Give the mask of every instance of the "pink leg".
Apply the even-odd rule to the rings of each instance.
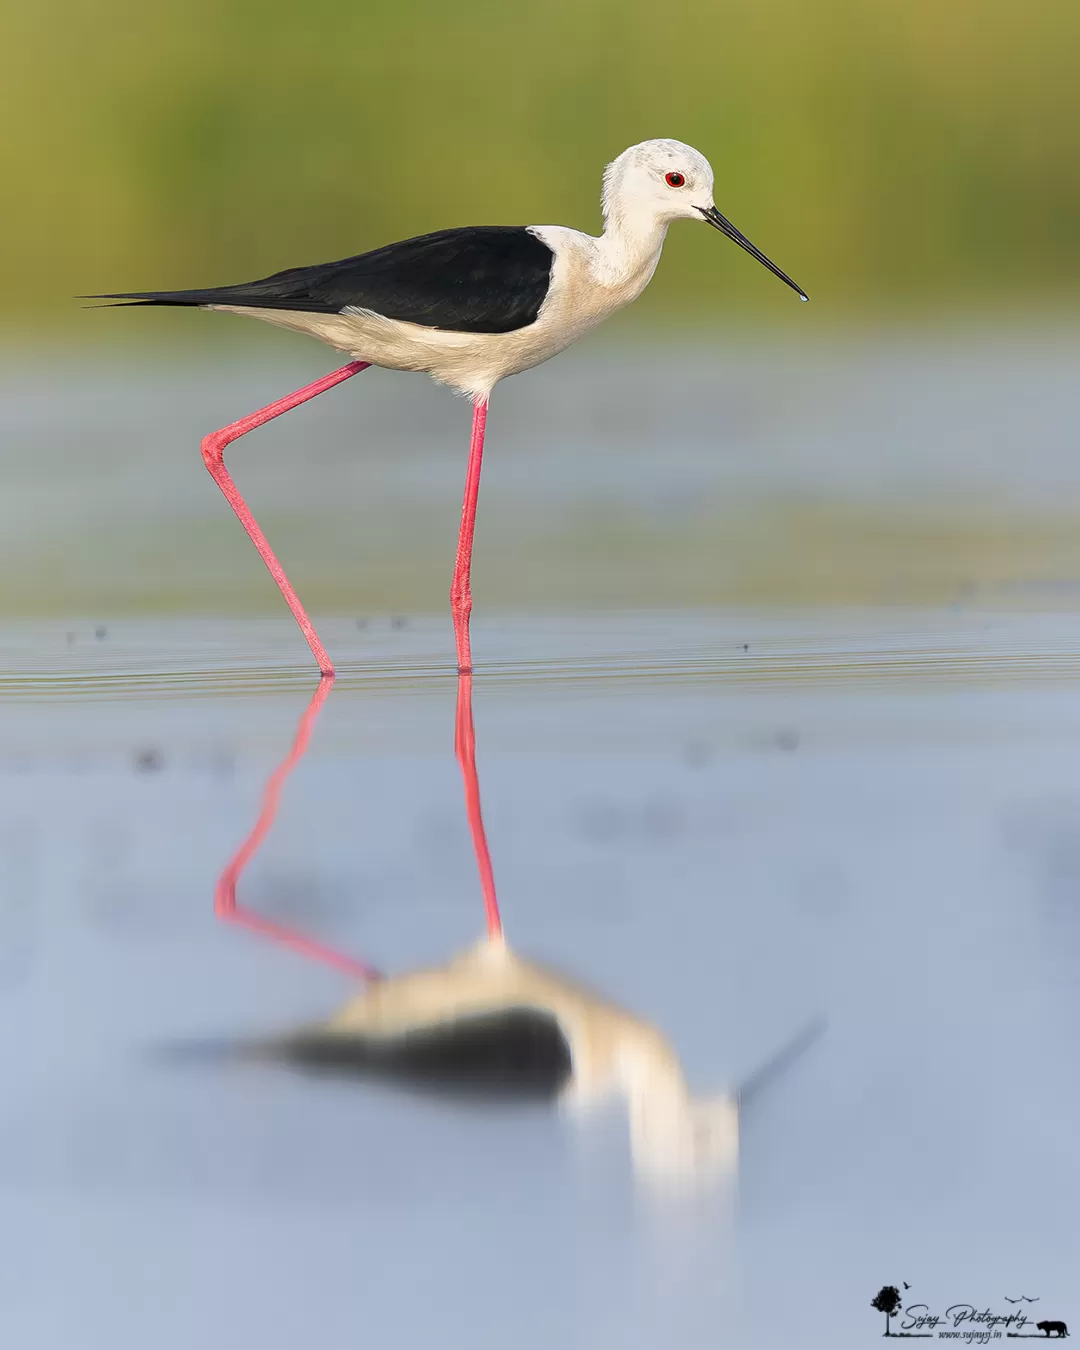
[[[379,972],[365,963],[337,952],[284,926],[270,921],[238,904],[236,897],[237,882],[274,822],[285,782],[298,762],[306,752],[317,717],[334,683],[333,674],[321,678],[311,701],[300,720],[292,746],[287,756],[272,774],[265,788],[261,810],[254,828],[222,873],[215,890],[215,912],[220,918],[240,924],[286,945],[301,955],[322,961],[349,975],[368,980],[379,978]]]
[[[471,652],[469,626],[472,605],[471,582],[471,562],[488,405],[486,401],[477,401],[474,410],[468,465],[458,545],[450,595],[457,651],[459,674],[471,674]]]
[[[297,391],[205,437],[202,442],[202,454],[207,467],[244,527],[274,579],[307,641],[323,675],[333,675],[334,668],[311,622],[261,530],[224,465],[224,449],[234,440],[294,408],[367,368],[370,363],[353,361]]]
[[[489,937],[500,938],[502,929],[490,856],[483,824],[475,752],[475,738],[472,707],[472,670],[469,625],[472,603],[470,579],[472,549],[486,425],[487,401],[478,401],[475,405],[459,540],[450,595],[458,662],[458,688],[455,733],[455,749],[463,777],[468,819],[481,880]]]

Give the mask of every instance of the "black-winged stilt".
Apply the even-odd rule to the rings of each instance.
[[[203,438],[203,459],[265,562],[305,636],[323,674],[334,668],[311,622],[261,530],[224,465],[224,450],[232,441],[373,365],[425,373],[472,399],[474,412],[460,533],[450,595],[459,669],[470,669],[471,558],[488,402],[496,382],[547,360],[641,293],[656,269],[669,223],[679,218],[701,219],[727,235],[806,299],[801,289],[728,221],[713,204],[713,170],[703,155],[680,141],[660,139],[633,145],[606,167],[603,183],[604,233],[597,238],[563,226],[481,226],[443,230],[331,263],[289,269],[250,283],[197,290],[118,293],[96,297],[140,304],[192,306],[245,314],[319,338],[353,358],[346,366]]]

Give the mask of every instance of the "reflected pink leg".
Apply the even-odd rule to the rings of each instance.
[[[501,937],[502,929],[491,860],[482,818],[479,786],[475,753],[475,737],[472,706],[472,676],[469,670],[459,670],[455,735],[455,748],[464,784],[467,814],[481,881],[489,937],[495,939]]]
[[[502,930],[491,861],[482,818],[479,785],[476,764],[472,701],[472,668],[469,626],[472,603],[470,579],[472,550],[486,425],[487,401],[477,401],[475,405],[458,547],[450,595],[458,662],[458,687],[455,732],[455,750],[463,777],[468,820],[480,875],[489,935],[493,939],[501,936]]]
[[[292,746],[287,756],[272,774],[265,787],[260,814],[254,828],[221,875],[215,891],[215,912],[220,918],[237,923],[282,943],[301,955],[326,963],[348,975],[367,980],[380,978],[379,972],[366,963],[347,956],[257,914],[238,904],[235,891],[239,877],[262,843],[276,816],[284,784],[296,765],[306,752],[317,717],[335,681],[332,674],[321,678],[310,703],[300,719]]]
[[[366,369],[370,363],[353,361],[303,388],[205,437],[202,442],[202,454],[207,467],[243,525],[280,590],[307,641],[323,675],[333,675],[334,668],[311,622],[261,530],[224,465],[224,450],[231,442]]]

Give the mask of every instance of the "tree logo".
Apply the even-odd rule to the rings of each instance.
[[[886,1329],[884,1335],[889,1336],[893,1334],[891,1330],[891,1319],[901,1310],[902,1300],[898,1287],[889,1285],[882,1287],[871,1303],[871,1307],[886,1315]]]
[[[922,1330],[924,1323],[920,1318],[910,1319],[911,1308],[906,1310],[904,1326],[917,1326],[915,1330],[910,1329],[895,1331],[891,1329],[892,1318],[900,1314],[903,1307],[903,1297],[896,1286],[883,1286],[872,1301],[870,1306],[886,1315],[886,1329],[883,1335],[889,1336],[930,1338],[935,1333],[931,1330]],[[904,1281],[905,1290],[911,1287]]]

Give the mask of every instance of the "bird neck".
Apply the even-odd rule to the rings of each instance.
[[[636,1165],[647,1171],[665,1171],[687,1153],[692,1139],[692,1103],[684,1078],[676,1063],[658,1061],[650,1055],[648,1062],[634,1063],[633,1057],[622,1057],[620,1076],[629,1118],[631,1146]]]
[[[605,217],[605,229],[597,242],[598,258],[597,277],[605,285],[621,285],[630,282],[639,282],[642,289],[651,277],[659,260],[666,234],[668,222],[657,218],[655,213],[622,209],[616,206]]]
[[[622,1037],[615,1056],[615,1077],[633,1111],[647,1109],[650,1105],[661,1110],[680,1111],[689,1103],[689,1093],[680,1063],[672,1048],[655,1027],[638,1023],[630,1026]]]

